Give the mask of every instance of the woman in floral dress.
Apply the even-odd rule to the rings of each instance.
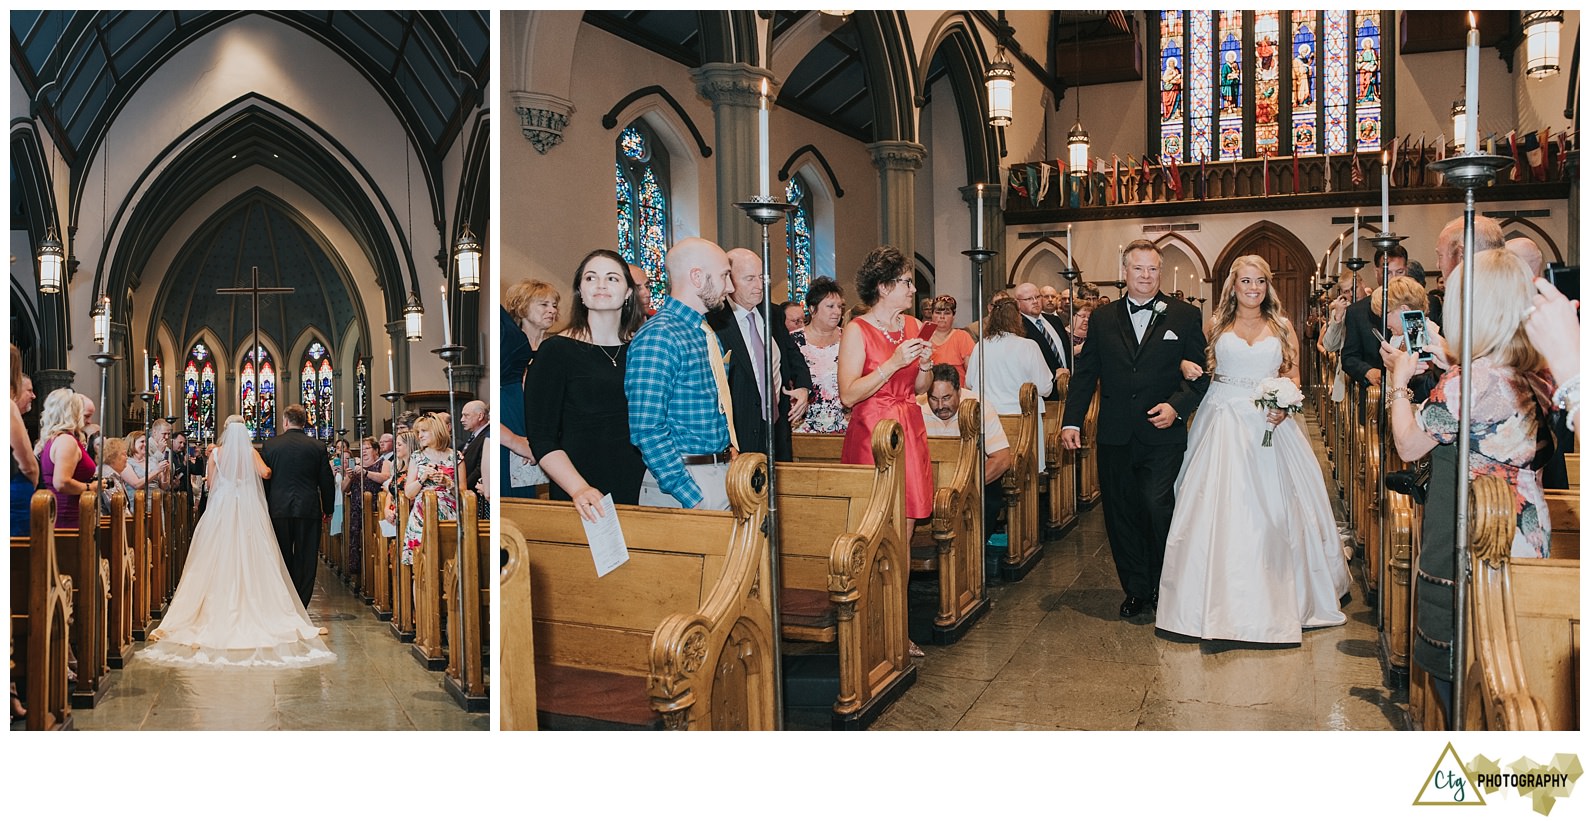
[[[840,326],[845,310],[843,290],[831,278],[820,277],[813,280],[807,295],[807,304],[812,318],[805,329],[794,332],[792,338],[806,359],[812,376],[813,388],[807,413],[794,430],[805,433],[843,434],[847,429],[850,411],[840,402],[838,388],[838,357],[841,334]]]
[[[414,499],[403,534],[402,564],[412,565],[415,551],[420,548],[423,526],[423,490],[437,490],[438,521],[452,521],[457,519],[457,509],[453,491],[455,480],[454,454],[450,446],[450,435],[445,425],[433,417],[426,416],[416,421],[413,428],[419,448],[410,458],[404,491]]]

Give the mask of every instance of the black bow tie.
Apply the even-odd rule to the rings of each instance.
[[[1141,305],[1132,303],[1128,300],[1129,312],[1134,313],[1141,311],[1147,311],[1152,310],[1155,304],[1154,299]]]

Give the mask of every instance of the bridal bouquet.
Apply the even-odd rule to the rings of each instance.
[[[1263,410],[1281,410],[1294,414],[1303,408],[1303,395],[1297,384],[1288,378],[1278,376],[1264,379],[1259,382],[1253,403]],[[1261,446],[1271,447],[1273,434],[1276,426],[1272,425],[1265,432]]]

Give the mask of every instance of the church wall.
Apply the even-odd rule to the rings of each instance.
[[[933,264],[935,272],[933,292],[918,295],[951,295],[958,301],[958,318],[972,316],[968,306],[976,304],[971,263],[961,252],[972,247],[974,226],[972,212],[960,189],[968,184],[964,142],[959,123],[959,114],[949,79],[943,77],[930,90],[932,103],[921,110],[919,121],[920,134],[927,149],[927,159],[917,181],[916,196],[917,244],[919,253]]]

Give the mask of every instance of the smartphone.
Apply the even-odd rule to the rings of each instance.
[[[1407,310],[1400,313],[1404,337],[1409,352],[1415,355],[1419,361],[1429,361],[1433,360],[1433,354],[1426,349],[1427,341],[1425,317],[1423,311],[1414,310]]]
[[[930,340],[938,329],[935,323],[924,323],[916,338],[922,340]]]
[[[1580,299],[1579,278],[1579,266],[1570,266],[1560,263],[1551,263],[1546,267],[1544,278],[1551,282],[1565,297],[1571,300]]]

